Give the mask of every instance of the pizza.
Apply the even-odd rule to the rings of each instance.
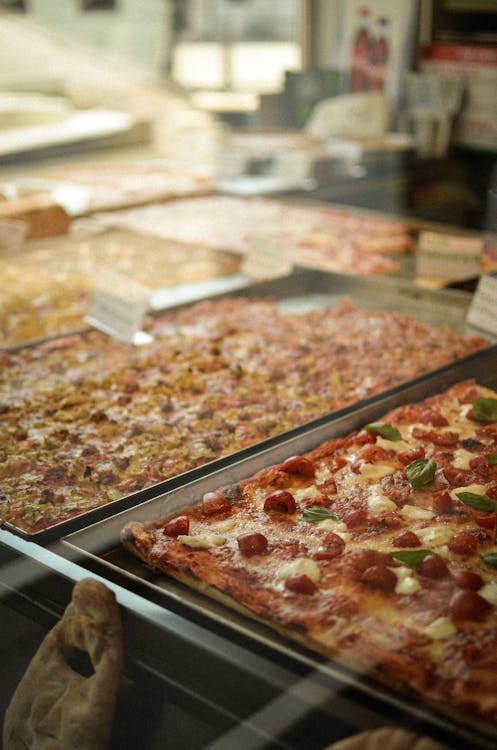
[[[42,178],[63,196],[64,189],[78,187],[87,192],[81,207],[76,213],[82,215],[94,212],[144,204],[153,201],[163,201],[188,196],[208,194],[213,191],[213,181],[207,170],[191,165],[175,163],[164,159],[149,159],[149,160],[126,162],[121,161],[81,166],[76,164],[49,168],[42,172]]]
[[[273,300],[226,297],[202,302],[149,319],[146,327],[153,338],[152,343],[139,347],[123,344],[95,330],[0,354],[0,518],[27,533],[37,532],[285,431],[387,389],[488,346],[486,339],[458,334],[448,326],[432,327],[403,313],[359,309],[345,298],[332,307],[297,313],[283,311]]]
[[[381,273],[398,273],[400,269],[399,257],[413,248],[413,237],[408,225],[402,220],[344,208],[295,205],[272,199],[212,195],[151,204],[146,206],[98,215],[99,220],[109,225],[191,243],[201,242],[212,248],[233,251],[245,256],[250,250],[255,237],[259,243],[264,240],[284,243],[293,262],[311,267],[338,272],[366,275]]]
[[[210,491],[167,518],[142,522],[129,521],[121,531],[122,544],[154,571],[166,574],[271,627],[296,642],[407,695],[415,696],[442,710],[495,728],[497,721],[497,553],[496,534],[497,488],[497,392],[468,379],[424,400],[393,409],[381,419],[341,437],[331,439],[300,455],[292,455],[241,481]]]
[[[150,288],[151,298],[155,291],[176,285],[225,276],[237,272],[240,266],[240,259],[237,255],[213,250],[199,245],[192,246],[177,242],[137,235],[129,232],[110,231],[80,238],[59,238],[48,241],[33,242],[21,252],[16,252],[0,262],[0,276],[4,282],[4,288],[0,301],[0,347],[9,347],[34,339],[66,333],[88,327],[86,320],[90,307],[96,279],[107,267]]]
[[[324,750],[382,750],[387,747],[390,750],[449,750],[446,746],[442,745],[426,736],[418,736],[412,732],[392,727],[383,727],[383,728],[361,732],[345,739],[335,742],[331,745],[327,746]]]

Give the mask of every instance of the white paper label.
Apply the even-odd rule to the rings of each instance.
[[[258,279],[272,278],[289,274],[293,267],[293,251],[288,242],[284,237],[267,236],[253,236],[250,242],[250,245],[242,265],[242,272],[251,278]]]
[[[444,234],[433,232],[425,231],[420,233],[418,246],[416,272],[418,277],[443,279],[450,281],[469,279],[479,276],[481,272],[481,255],[483,247],[483,239],[478,237],[470,237]]]
[[[471,303],[467,316],[467,322],[486,331],[497,335],[497,276],[488,274],[481,277]]]
[[[315,160],[315,156],[304,151],[287,151],[277,154],[274,158],[271,173],[274,176],[288,180],[290,182],[302,182],[312,177]]]
[[[128,343],[141,344],[150,342],[153,338],[141,330],[143,320],[151,295],[151,290],[139,283],[112,270],[105,269],[100,273],[95,283],[95,287],[87,320],[90,324],[119,340]]]

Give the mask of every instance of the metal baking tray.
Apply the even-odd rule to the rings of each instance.
[[[356,691],[342,680],[335,680],[282,655],[276,660],[266,653],[255,654],[252,642],[235,642],[231,633],[215,632],[172,612],[105,578],[92,573],[115,593],[121,611],[125,649],[122,682],[109,750],[130,746],[130,736],[142,750],[153,750],[164,745],[179,750],[294,750],[321,750],[331,742],[364,730],[397,723],[405,728],[422,730],[420,718],[379,702],[373,694]],[[0,529],[0,614],[10,610],[0,645],[4,658],[0,695],[0,709],[5,708],[33,653],[47,630],[55,625],[69,602],[73,583],[88,576],[88,570],[54,553]],[[13,654],[9,650],[9,622],[14,637],[17,628],[22,627],[24,649]],[[176,705],[179,709],[179,716],[172,712]]]
[[[448,324],[460,334],[478,333],[489,341],[489,349],[497,345],[489,335],[477,330],[466,322],[466,316],[471,300],[471,294],[456,290],[431,290],[420,288],[408,281],[397,279],[372,279],[311,270],[297,269],[294,273],[273,280],[250,284],[240,282],[236,289],[223,287],[222,291],[207,297],[200,295],[198,287],[190,288],[190,293],[199,292],[195,300],[240,296],[247,298],[272,298],[281,311],[298,312],[332,306],[341,298],[348,297],[358,308],[399,311],[408,314],[433,326]],[[4,527],[17,534],[41,543],[49,542],[75,530],[129,507],[133,506],[194,479],[203,471],[203,467],[198,467],[117,499],[99,507],[37,532],[28,533],[5,521]],[[282,432],[273,437],[205,464],[213,471],[230,463],[238,457],[250,455],[261,446],[271,445],[290,433]],[[169,306],[169,311],[188,307],[191,303],[183,299],[180,304]],[[378,397],[374,396],[359,403],[366,403]]]
[[[406,386],[399,386],[388,393],[354,409],[344,410],[340,415],[317,420],[316,424],[295,430],[293,435],[244,459],[237,460],[224,469],[211,471],[206,467],[203,475],[181,487],[168,491],[134,508],[63,538],[59,544],[61,553],[118,580],[124,585],[161,604],[168,610],[179,611],[195,620],[200,614],[210,626],[223,626],[234,637],[244,637],[252,641],[255,648],[266,648],[275,655],[282,653],[311,668],[320,674],[331,677],[386,702],[393,710],[399,709],[419,718],[435,731],[443,731],[445,741],[455,743],[453,747],[495,748],[497,728],[468,725],[454,717],[449,717],[411,699],[373,684],[363,676],[352,673],[333,661],[327,661],[276,634],[269,628],[239,614],[166,576],[150,572],[144,565],[121,546],[118,533],[129,520],[143,521],[157,519],[196,502],[204,493],[249,477],[265,467],[282,461],[286,456],[306,452],[328,439],[346,434],[378,418],[393,407],[423,399],[456,382],[470,378],[488,386],[497,387],[497,350],[492,348],[431,375],[427,375]]]
[[[151,308],[147,314],[152,318],[159,316],[164,312],[180,308],[204,299],[215,299],[227,296],[242,295],[250,298],[273,297],[281,309],[297,312],[333,305],[343,296],[347,296],[359,307],[366,309],[378,309],[395,310],[410,314],[431,325],[449,324],[460,333],[483,333],[466,323],[465,319],[471,302],[471,293],[458,289],[433,289],[420,286],[410,279],[407,270],[405,277],[383,276],[368,277],[307,268],[296,265],[291,274],[257,282],[240,273],[176,285],[154,291],[150,301]],[[88,324],[77,328],[6,346],[0,345],[0,350],[13,352],[38,345],[47,341],[85,332],[91,329]],[[482,334],[493,341],[497,338],[487,333]]]

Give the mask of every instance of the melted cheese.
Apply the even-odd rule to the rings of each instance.
[[[379,435],[376,440],[376,445],[377,445],[386,450],[389,450],[398,453],[410,450],[411,446],[410,444],[403,440],[392,441],[384,438]]]
[[[488,602],[494,606],[497,606],[497,582],[489,582],[479,589],[478,594],[484,598]]]
[[[212,526],[215,533],[219,533],[221,534],[230,532],[235,526],[236,522],[234,518],[229,518],[218,522]]]
[[[177,537],[180,542],[186,546],[195,549],[206,549],[213,547],[220,546],[226,542],[226,537],[218,534],[206,534],[202,535],[180,535]]]
[[[276,576],[277,580],[282,580],[293,574],[305,574],[316,584],[320,579],[320,571],[317,563],[313,560],[309,558],[298,558],[280,566]]]
[[[307,487],[294,490],[292,493],[296,501],[313,498],[318,498],[322,497],[320,492],[315,485],[312,485]]]
[[[378,480],[393,473],[397,468],[387,463],[382,462],[378,462],[374,464],[370,464],[366,463],[360,466],[360,473],[363,477],[371,479]]]
[[[435,640],[439,640],[447,638],[453,635],[457,632],[457,629],[451,620],[446,617],[439,617],[423,629],[422,632]]]
[[[486,495],[486,486],[482,484],[477,484],[475,483],[470,485],[453,488],[450,492],[450,495],[453,500],[461,502],[457,497],[457,493],[468,492],[479,495]]]
[[[395,590],[396,593],[401,594],[406,594],[408,595],[413,594],[420,590],[421,586],[419,582],[412,574],[412,570],[407,567],[401,567],[397,568],[391,568],[397,577],[398,581]]]
[[[367,506],[368,514],[373,516],[375,515],[379,515],[393,511],[397,509],[397,505],[384,494],[381,487],[378,485],[374,485],[371,489],[370,493],[367,499]]]
[[[409,504],[405,504],[399,511],[399,513],[404,519],[412,521],[417,520],[430,520],[434,517],[434,513],[429,509],[423,508]]]
[[[416,533],[423,545],[429,548],[440,548],[446,545],[454,535],[454,529],[451,525],[437,524],[438,525],[429,526],[422,529],[416,529]]]
[[[458,449],[454,451],[454,459],[451,464],[457,469],[465,470],[470,469],[469,461],[474,457],[474,454],[464,449]]]
[[[333,532],[342,538],[346,543],[352,539],[352,535],[349,531],[345,523],[341,521],[336,521],[332,519],[326,519],[316,524],[320,529],[324,529]]]
[[[330,468],[324,464],[319,465],[315,471],[315,476],[317,481],[322,482],[327,480],[332,474]]]

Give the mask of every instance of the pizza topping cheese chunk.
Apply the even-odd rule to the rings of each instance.
[[[391,687],[401,688],[453,712],[462,712],[472,718],[497,722],[497,692],[494,676],[497,663],[497,420],[493,419],[497,393],[472,381],[463,381],[422,402],[395,408],[382,419],[344,437],[332,439],[307,452],[266,468],[239,483],[217,489],[185,507],[173,517],[143,523],[129,522],[122,531],[122,543],[154,570],[168,574],[273,627],[310,648],[372,674]]]

